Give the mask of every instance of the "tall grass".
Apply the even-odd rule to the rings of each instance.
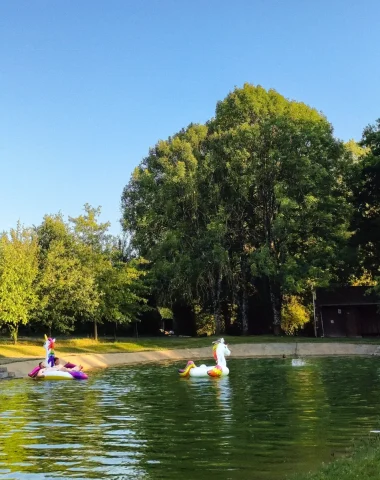
[[[349,451],[347,456],[338,459],[329,464],[324,465],[317,472],[297,475],[288,479],[289,480],[380,480],[380,435],[374,434],[367,439],[355,444]]]

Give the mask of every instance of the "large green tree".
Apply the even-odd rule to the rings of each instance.
[[[126,324],[136,319],[141,312],[145,310],[147,287],[143,282],[145,262],[141,259],[130,261],[125,256],[126,252],[122,245],[122,241],[111,236],[108,231],[110,226],[109,222],[102,223],[98,221],[101,213],[100,207],[94,208],[87,203],[84,207],[84,214],[70,220],[73,226],[73,231],[77,246],[77,251],[82,267],[86,269],[88,281],[91,279],[92,287],[97,299],[97,306],[91,314],[81,316],[86,320],[94,324],[94,339],[98,338],[97,325],[105,321],[112,322],[116,324]]]
[[[319,112],[299,102],[289,101],[274,91],[246,84],[242,89],[236,89],[217,105],[215,117],[205,126],[191,126],[168,140],[159,142],[134,173],[122,196],[125,227],[131,234],[134,247],[151,262],[158,296],[172,296],[201,304],[202,309],[214,312],[216,332],[222,328],[220,316],[223,305],[237,306],[243,333],[248,333],[248,299],[254,292],[254,282],[257,277],[269,285],[275,327],[279,328],[282,298],[286,294],[301,293],[328,282],[334,274],[335,255],[346,240],[350,210],[346,200],[347,188],[345,174],[349,157],[341,143],[334,138],[331,126]]]
[[[211,124],[211,154],[214,159],[215,171],[224,191],[221,200],[227,213],[231,250],[240,261],[238,282],[241,286],[243,331],[247,332],[246,305],[251,273],[255,277],[264,277],[268,282],[273,312],[274,324],[277,328],[280,324],[281,305],[284,294],[300,293],[316,285],[325,284],[331,279],[336,254],[347,239],[347,229],[350,212],[345,196],[347,189],[345,179],[348,158],[342,144],[334,138],[331,125],[315,110],[301,103],[287,100],[276,92],[246,84],[242,89],[237,89],[218,104],[215,118]]]
[[[40,247],[39,264],[39,273],[37,287],[37,293],[40,300],[39,307],[34,316],[37,322],[47,327],[50,333],[52,329],[62,332],[71,331],[75,326],[76,320],[85,319],[96,314],[100,299],[91,269],[81,261],[80,255],[81,247],[70,229],[68,224],[64,222],[62,215],[46,215],[42,223],[36,230]]]
[[[110,226],[110,222],[99,223],[99,217],[101,213],[101,207],[95,208],[88,204],[84,204],[84,214],[74,217],[68,217],[73,227],[73,232],[76,240],[78,256],[82,265],[86,268],[93,284],[99,301],[99,306],[104,293],[101,286],[103,279],[107,276],[107,272],[112,268],[111,263],[111,254],[112,246],[111,237],[108,232]],[[94,327],[94,339],[98,340],[98,323],[102,322],[102,309],[98,308],[93,312],[83,318],[87,321],[93,323]]]
[[[31,313],[38,303],[38,299],[35,290],[35,284],[38,271],[38,261],[37,256],[38,250],[38,246],[35,235],[32,230],[24,227],[18,224],[16,229],[11,229],[9,233],[4,233],[0,238],[0,326],[5,325],[9,328],[12,337],[15,343],[17,342],[18,332],[19,325],[25,325],[29,322]]]
[[[141,256],[147,257],[150,262],[150,278],[154,278],[155,294],[159,304],[169,306],[176,301],[182,299],[189,303],[198,302],[198,297],[202,296],[206,276],[209,270],[208,260],[202,256],[210,251],[209,247],[205,248],[204,234],[208,216],[207,206],[203,206],[199,184],[200,179],[199,163],[202,156],[203,143],[207,133],[207,127],[194,125],[167,141],[160,141],[133,174],[130,182],[124,192],[122,200],[124,215],[124,226],[131,234],[132,244]]]
[[[116,336],[116,330],[118,325],[124,325],[137,320],[142,312],[146,311],[147,307],[147,301],[146,297],[148,290],[144,282],[144,261],[135,259],[127,262],[119,261],[116,254],[113,260],[109,265],[109,268],[103,270],[102,274],[98,280],[102,294],[100,300],[98,310],[98,315],[103,321],[107,321],[115,324],[115,338]]]

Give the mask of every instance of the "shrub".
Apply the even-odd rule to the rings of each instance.
[[[288,335],[294,335],[297,330],[303,327],[306,323],[310,321],[310,313],[306,307],[300,303],[299,299],[295,296],[288,296],[284,298],[284,302],[282,307],[281,326],[283,331]]]

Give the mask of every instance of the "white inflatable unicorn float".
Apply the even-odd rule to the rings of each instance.
[[[225,376],[229,374],[229,369],[228,369],[225,357],[230,355],[231,353],[228,347],[225,343],[223,338],[213,342],[213,355],[217,365],[211,366],[207,366],[203,364],[197,367],[193,361],[189,361],[184,369],[180,369],[178,372],[181,377],[220,377]]]

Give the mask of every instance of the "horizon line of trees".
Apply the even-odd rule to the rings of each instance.
[[[65,222],[61,214],[46,215],[38,227],[24,227],[20,223],[13,229],[0,235],[0,329],[7,328],[16,344],[19,327],[27,325],[39,330],[67,333],[71,332],[81,323],[88,323],[92,325],[94,339],[98,337],[97,326],[104,322],[111,322],[117,325],[124,325],[136,319],[147,307],[147,298],[148,288],[144,280],[144,260],[130,258],[126,240],[108,235],[109,223],[99,223],[100,208],[93,208],[88,203],[84,207],[84,214]]]
[[[46,215],[38,227],[18,226],[0,235],[0,330],[7,327],[16,342],[20,325],[62,333],[71,332],[82,324],[92,325],[94,339],[99,324],[109,322],[122,326],[141,319],[148,325],[165,318],[177,334],[248,333],[261,321],[259,312],[266,311],[265,332],[294,334],[312,318],[312,290],[331,285],[365,285],[380,293],[380,120],[364,129],[361,141],[344,143],[334,137],[332,126],[320,112],[300,102],[288,100],[275,91],[245,83],[216,105],[215,117],[204,124],[191,124],[166,140],[157,143],[134,171],[121,196],[123,237],[113,237],[108,232],[110,223],[99,223],[100,208],[84,205],[84,214],[65,222],[61,214]]]

